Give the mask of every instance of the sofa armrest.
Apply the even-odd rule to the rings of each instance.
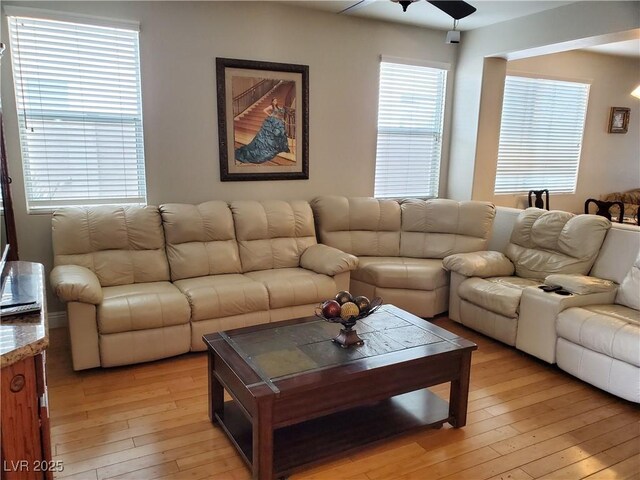
[[[553,286],[559,286],[572,293],[580,295],[604,292],[615,291],[618,286],[614,282],[584,275],[572,274],[553,274],[545,277],[545,284]]]
[[[101,303],[103,298],[103,294],[101,286],[97,277],[92,271],[84,267],[73,265],[62,265],[54,268],[50,275],[50,281],[53,289],[56,294],[62,301],[69,302],[79,302],[97,305]]]
[[[353,270],[357,267],[358,261],[357,257],[353,256],[335,248],[320,244],[309,246],[301,255],[300,262],[300,267],[322,274],[332,276]]]
[[[468,277],[480,277],[509,276],[513,275],[515,268],[513,264],[505,255],[500,252],[494,251],[480,251],[478,252],[464,253],[451,255],[444,258],[443,263],[443,267],[447,270],[455,272]]]

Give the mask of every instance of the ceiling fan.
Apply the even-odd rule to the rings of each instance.
[[[431,1],[427,0],[428,2],[449,15],[456,20],[459,20],[475,12],[476,8],[464,1]],[[408,6],[412,3],[419,1],[420,0],[392,0],[393,2],[398,3],[402,6],[404,12],[406,12]]]
[[[459,20],[475,12],[476,8],[466,2],[461,0],[451,1],[435,1],[427,0],[428,2],[447,14],[455,20]],[[360,0],[360,1],[346,8],[338,13],[344,13],[348,11],[355,11],[371,3],[376,0]],[[405,12],[409,5],[420,0],[391,0],[392,2],[400,4]]]

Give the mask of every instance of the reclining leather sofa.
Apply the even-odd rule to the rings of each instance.
[[[350,292],[371,298],[379,296],[387,303],[391,303],[416,315],[428,318],[447,311],[449,292],[449,275],[442,265],[442,258],[455,253],[486,250],[495,214],[495,207],[491,203],[474,201],[464,202],[442,199],[425,200],[410,199],[402,201],[357,197],[323,196],[312,200],[311,205],[314,212],[320,241],[325,244],[358,257],[358,267],[351,272]]]
[[[550,363],[556,363],[560,368],[589,383],[618,396],[639,403],[640,398],[640,274],[638,267],[640,260],[640,228],[613,223],[607,234],[589,276],[575,275],[550,275],[545,280],[545,284],[563,287],[570,295],[543,292],[536,288],[524,289],[522,301],[522,312],[518,328],[518,339],[516,347]]]
[[[489,251],[452,255],[444,259],[443,266],[451,272],[451,291],[449,309],[450,318],[509,345],[516,346],[518,336],[524,336],[526,341],[527,333],[518,329],[519,317],[530,314],[536,316],[536,311],[524,311],[520,303],[525,289],[542,285],[547,276],[558,273],[586,275],[595,261],[610,224],[605,218],[592,215],[576,215],[566,212],[530,208],[521,212],[516,220],[505,252]]]
[[[604,218],[591,215],[574,216],[563,212],[547,212],[535,209],[517,212],[512,209],[498,209],[492,244],[500,250],[457,255],[445,258],[444,265],[451,270],[451,291],[449,317],[479,331],[550,363],[595,386],[630,401],[640,403],[640,228],[623,225],[611,224]],[[560,288],[563,292],[546,292],[537,287],[544,285]],[[512,230],[507,241],[502,238],[507,230]]]
[[[614,299],[610,302],[572,307],[562,311],[557,317],[556,328],[557,337],[556,356],[557,363],[560,368],[585,381],[620,397],[636,402],[640,402],[640,254],[618,288]]]
[[[312,211],[305,201],[225,202],[215,201],[196,205],[167,204],[160,207],[110,206],[65,208],[54,213],[52,223],[55,267],[51,274],[51,284],[56,294],[66,302],[74,369],[115,366],[158,359],[204,348],[201,338],[204,333],[312,314],[317,303],[348,287],[349,273],[356,266],[357,258],[325,245],[317,245]]]

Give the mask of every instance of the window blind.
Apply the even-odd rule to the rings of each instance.
[[[589,91],[589,85],[581,83],[514,76],[506,76],[495,189],[496,194],[523,193],[533,189],[547,188],[552,193],[575,193]]]
[[[11,16],[9,20],[11,53],[28,210],[51,209],[61,206],[120,203],[146,203],[138,32],[133,30],[26,17]]]
[[[375,196],[381,198],[406,197],[430,197],[438,195],[446,82],[447,70],[422,66],[387,62],[383,61],[380,66],[379,104],[375,180]]]

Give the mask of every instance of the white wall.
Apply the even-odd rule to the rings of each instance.
[[[500,82],[484,82],[483,78],[485,74],[497,77],[492,68],[503,69],[502,65],[484,61],[489,57],[514,58],[562,51],[618,39],[618,34],[640,28],[640,1],[586,1],[574,3],[528,16],[470,31],[464,33],[458,54],[454,92],[453,116],[447,191],[450,198],[462,200],[474,198],[479,199],[474,190],[475,178],[492,174],[491,165],[495,168],[497,145],[499,134],[494,128],[483,129],[483,123],[495,124],[496,99],[501,99],[502,86]],[[482,109],[480,104],[493,106]]]
[[[199,202],[212,199],[309,199],[321,194],[373,195],[377,116],[379,55],[453,63],[457,46],[443,44],[444,32],[344,16],[267,2],[4,2],[115,18],[138,20],[141,24],[140,44],[148,200],[151,205],[169,202]],[[310,65],[310,180],[267,182],[219,182],[215,73],[215,56]],[[14,177],[13,192],[21,259],[44,263],[50,269],[52,261],[50,215],[30,215],[26,214],[15,105],[9,61],[2,65],[2,97],[10,174]],[[62,310],[61,305],[49,295],[50,311]],[[7,44],[6,20],[2,17],[2,41]],[[448,151],[444,147],[442,172],[446,175]],[[446,126],[444,145],[448,144]]]
[[[531,74],[551,78],[590,83],[590,89],[583,145],[575,194],[552,195],[549,202],[552,208],[579,213],[583,211],[586,198],[597,198],[603,194],[640,187],[640,101],[629,94],[640,82],[640,58],[620,57],[580,51],[573,51],[506,62],[507,74]],[[482,164],[477,166],[479,174],[474,177],[473,198],[493,201],[498,205],[517,207],[526,207],[526,196],[494,195],[496,161],[497,151],[490,155],[482,155]],[[612,106],[632,108],[628,134],[611,134],[607,132],[610,110]],[[480,128],[487,128],[487,121]],[[500,126],[498,122],[498,136]]]

